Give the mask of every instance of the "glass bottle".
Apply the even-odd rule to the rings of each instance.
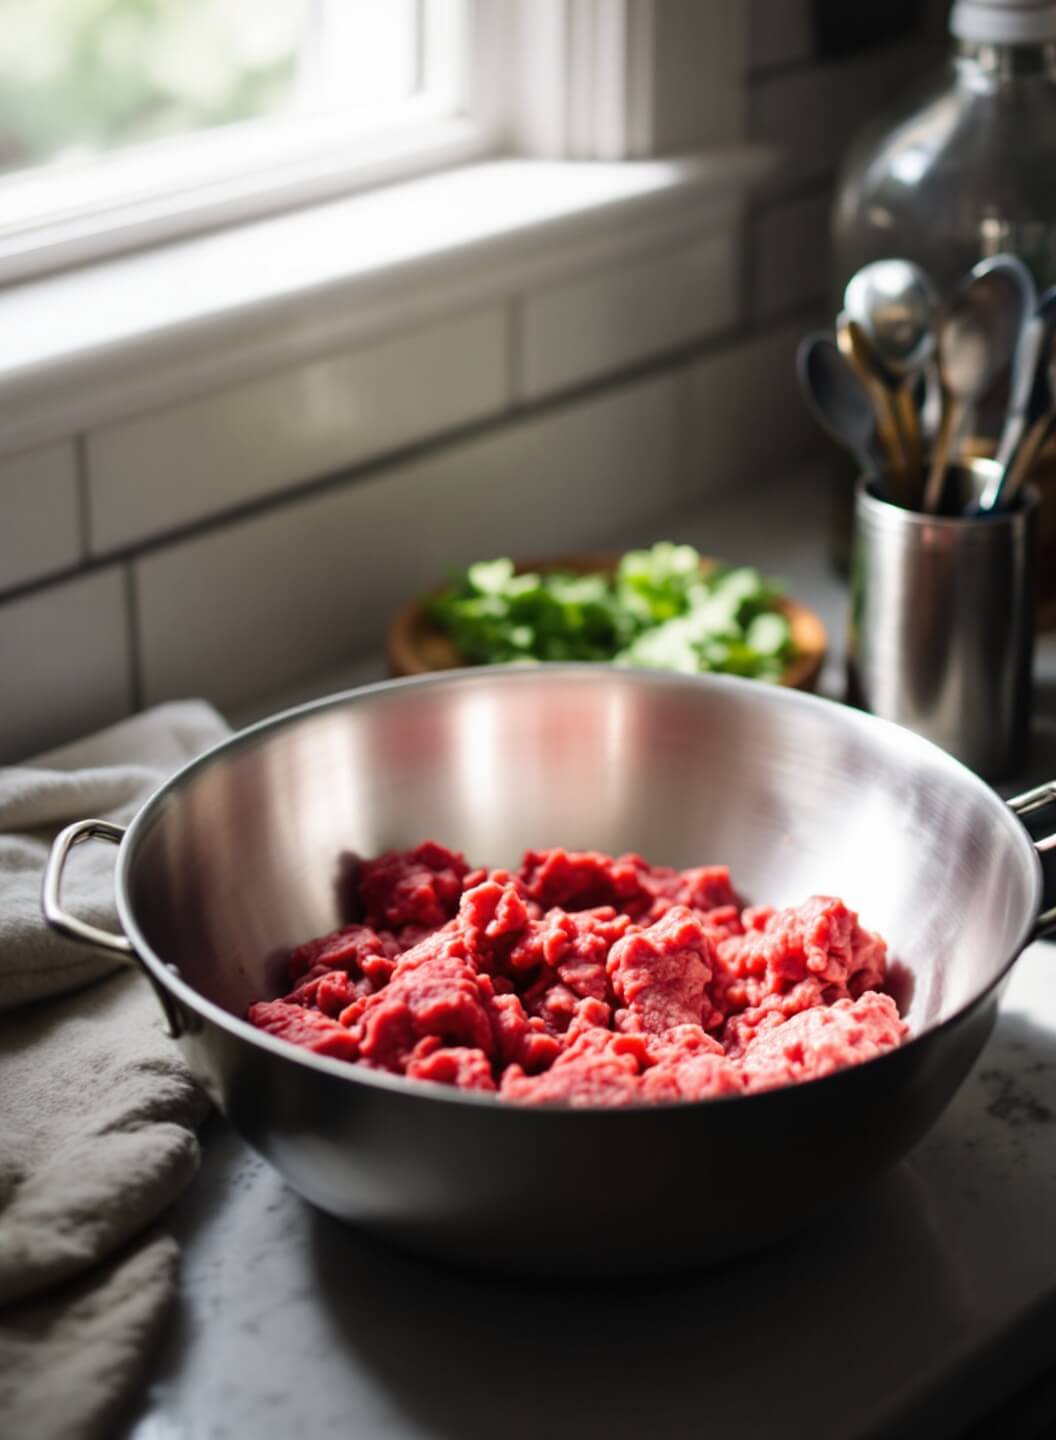
[[[1006,250],[1018,254],[1030,267],[1040,291],[1056,282],[1056,0],[956,0],[949,19],[955,49],[944,72],[921,85],[894,110],[873,123],[850,148],[838,181],[833,216],[833,303],[838,309],[845,282],[861,264],[898,255],[917,261],[932,277],[941,296],[949,295],[978,259]],[[1041,467],[1052,474],[1045,510],[1056,512],[1056,465]],[[1056,541],[1056,517],[1047,525],[1043,524]]]
[[[1012,250],[1030,266],[1040,289],[1056,282],[1056,3],[1028,11],[1053,32],[1050,39],[1002,44],[964,34],[963,9],[993,11],[998,19],[1017,18],[1018,6],[989,5],[954,6],[950,24],[960,43],[949,67],[915,93],[894,113],[878,120],[851,147],[838,184],[834,216],[835,283],[841,288],[856,269],[871,260],[898,254],[917,261],[930,273],[941,293],[949,293],[972,265],[985,256]]]

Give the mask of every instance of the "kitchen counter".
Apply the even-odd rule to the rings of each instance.
[[[205,1129],[202,1173],[169,1219],[185,1250],[178,1311],[130,1434],[133,1440],[342,1435],[383,1440],[535,1439],[670,1440],[697,1435],[851,1437],[959,1435],[1056,1361],[1056,953],[1036,943],[1014,967],[993,1039],[943,1119],[913,1153],[838,1218],[779,1250],[675,1283],[589,1286],[475,1275],[402,1255],[310,1209],[216,1117]],[[832,645],[821,688],[840,694],[844,590],[825,562],[827,491],[820,477],[806,470],[761,495],[666,518],[649,534],[599,538],[634,543],[670,536],[783,575],[791,592],[818,610],[829,626]],[[1030,768],[1016,788],[1056,774],[1056,643],[1041,645],[1039,722]],[[379,676],[377,659],[358,663],[233,717],[236,722]],[[996,1420],[986,1434],[1041,1434]]]

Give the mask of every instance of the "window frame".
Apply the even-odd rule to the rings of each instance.
[[[0,230],[0,286],[296,209],[496,154],[501,147],[500,104],[514,0],[467,0],[466,34],[468,50],[459,94],[441,99],[428,92],[401,105],[390,123],[366,125],[360,117],[265,118],[114,153],[95,162],[113,177],[147,172],[171,154],[194,175],[170,189],[132,183],[108,201],[64,211],[58,198],[40,217]],[[53,179],[39,174],[32,183],[62,191],[65,177],[58,170]]]
[[[654,72],[690,38],[709,52],[736,54],[746,21],[744,0],[466,0],[467,55],[459,113],[440,114],[429,102],[408,105],[404,122],[382,133],[358,134],[354,125],[313,138],[307,125],[305,140],[239,178],[231,174],[163,193],[43,219],[6,235],[0,226],[0,286],[344,197],[421,174],[497,156],[576,161],[645,160],[673,150],[704,149],[743,138],[741,75],[734,63],[714,67],[700,97],[673,96],[654,84]],[[259,135],[278,133],[278,121],[260,121],[232,127],[228,138],[211,131],[207,143],[238,152],[242,136],[259,149]]]
[[[509,0],[514,9],[508,23],[516,64],[508,82],[514,97],[511,112],[516,153],[530,157],[574,161],[627,161],[689,151],[701,152],[743,141],[746,127],[745,80],[749,7],[745,0]],[[718,59],[706,69],[706,84],[656,85],[658,70],[685,69],[685,57],[695,53]]]

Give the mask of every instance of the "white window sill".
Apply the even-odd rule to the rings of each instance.
[[[573,164],[501,159],[469,166],[0,290],[0,454],[8,454],[382,335],[405,331],[471,305],[516,296],[532,286],[644,253],[661,251],[734,220],[747,191],[770,167],[769,151],[745,146],[702,156],[643,162]]]

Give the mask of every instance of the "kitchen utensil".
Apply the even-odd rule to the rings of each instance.
[[[1056,286],[1042,296],[1035,314],[1027,324],[1014,364],[1008,417],[995,458],[1001,473],[984,489],[979,502],[980,513],[997,510],[1011,503],[1048,433],[1048,419],[1056,408],[1056,365],[1054,361],[1054,341],[1056,337]]]
[[[906,458],[891,391],[881,375],[875,355],[863,331],[844,311],[836,320],[836,341],[840,353],[859,379],[872,405],[878,444],[884,460],[883,468],[887,487],[895,503],[910,503]]]
[[[1012,464],[1006,473],[1003,486],[999,489],[993,511],[1006,510],[1012,507],[1041,450],[1056,425],[1056,410],[1050,409],[1031,426],[1015,454]]]
[[[468,663],[459,653],[450,636],[433,622],[425,605],[418,599],[412,599],[400,608],[391,619],[386,631],[386,651],[391,675],[400,677],[458,668]],[[792,688],[812,690],[816,687],[827,651],[827,636],[824,624],[815,612],[791,596],[779,596],[774,604],[789,622],[794,653],[784,670],[779,683]],[[561,555],[515,559],[515,570],[517,574],[560,571],[576,574],[615,573],[621,556],[615,551],[587,551]],[[719,562],[704,557],[701,568],[710,568]]]
[[[957,458],[973,409],[1012,360],[1026,319],[1035,307],[1034,285],[1026,268],[1013,256],[999,255],[976,264],[951,301],[940,327],[938,352],[944,390],[944,406],[941,426],[936,441],[924,496],[924,511],[935,514],[942,506],[947,469]]]
[[[957,514],[940,518],[894,507],[880,497],[868,476],[858,489],[852,565],[852,607],[848,650],[850,699],[876,714],[899,723],[934,741],[989,780],[1001,780],[1023,762],[1028,735],[1037,584],[1037,497],[1031,490],[1024,505],[986,518],[970,514],[973,499],[999,472],[994,460],[978,459],[955,466],[946,484],[956,491]]]
[[[833,440],[849,452],[863,471],[876,474],[884,472],[886,458],[878,442],[875,411],[871,396],[856,370],[852,369],[831,337],[826,335],[813,335],[802,339],[797,351],[797,373],[802,391],[817,421]]]
[[[942,751],[906,730],[810,695],[727,677],[687,677],[598,665],[468,670],[373,686],[290,711],[236,735],[180,772],[141,809],[127,829],[86,819],[57,837],[44,878],[44,915],[55,929],[137,963],[155,988],[187,1062],[237,1130],[318,1207],[407,1246],[491,1266],[609,1271],[680,1269],[766,1244],[830,1210],[906,1151],[936,1120],[979,1053],[994,1021],[1002,980],[1022,947],[1056,921],[1056,909],[1042,912],[1042,873],[1034,842],[999,796]],[[345,920],[342,880],[352,854],[373,854],[432,836],[497,865],[515,865],[529,844],[640,851],[672,866],[727,861],[743,893],[784,905],[819,890],[844,896],[892,945],[892,980],[913,1033],[903,1048],[820,1080],[745,1097],[624,1110],[525,1107],[364,1069],[300,1050],[251,1027],[242,1017],[250,1000],[280,991],[288,948]],[[94,835],[118,843],[115,880],[120,935],[87,925],[64,910],[59,888],[70,847]],[[1056,801],[1056,784],[1012,804],[1031,809]]]
[[[916,380],[913,394],[925,452],[929,452],[933,446],[941,424],[943,401],[941,377],[937,359],[933,356]]]
[[[879,362],[889,374],[900,377],[919,373],[934,353],[936,346],[936,320],[939,302],[930,280],[922,268],[904,259],[887,259],[868,264],[854,274],[845,289],[844,306],[848,318],[856,322],[866,335]]]
[[[901,433],[910,487],[917,487],[922,481],[923,454],[921,423],[913,392],[916,378],[924,372],[936,351],[936,326],[939,304],[933,285],[921,267],[903,259],[885,259],[864,266],[853,275],[844,292],[844,308],[848,318],[858,324],[870,344],[878,364],[891,385],[896,419]]]
[[[1051,287],[1040,300],[1034,313],[1025,324],[1013,360],[1006,419],[994,458],[1002,468],[1006,468],[1028,425],[1028,413],[1033,398],[1037,409],[1036,393],[1039,379],[1046,382],[1042,364],[1056,311],[1056,287]]]

